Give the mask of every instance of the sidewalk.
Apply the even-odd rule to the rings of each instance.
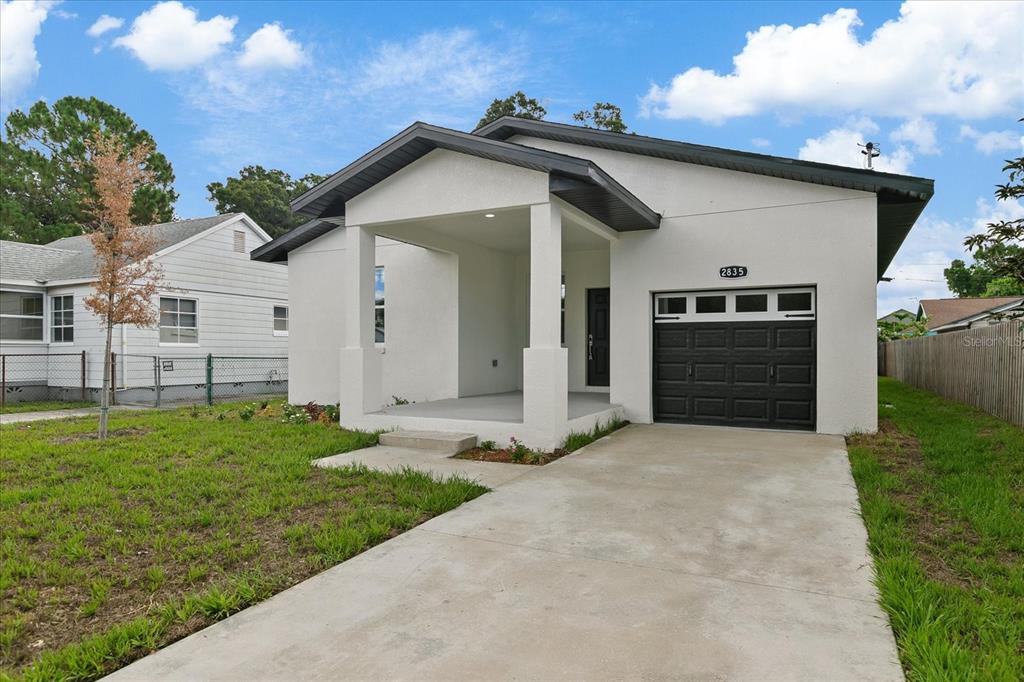
[[[58,419],[86,416],[99,414],[100,407],[80,408],[17,413],[0,415],[0,425]],[[109,408],[113,410],[148,409],[140,406],[126,406],[114,405]]]

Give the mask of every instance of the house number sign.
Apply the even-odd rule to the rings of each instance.
[[[746,277],[748,273],[747,266],[735,265],[725,266],[720,268],[720,278],[733,279]]]

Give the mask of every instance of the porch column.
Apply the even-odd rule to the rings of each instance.
[[[560,437],[568,418],[568,353],[561,345],[562,219],[560,207],[552,203],[531,205],[529,333],[530,345],[524,351],[523,369],[524,423],[532,429],[551,434],[552,441],[543,445],[553,445],[555,438]]]
[[[374,302],[375,236],[373,232],[360,226],[346,226],[345,231],[346,244],[342,260],[343,304],[345,328],[344,345],[340,352],[340,411],[342,421],[381,409],[381,367],[380,356],[374,344]]]

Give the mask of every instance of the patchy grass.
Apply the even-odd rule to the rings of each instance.
[[[95,403],[84,401],[36,401],[34,402],[25,402],[17,403],[5,402],[4,406],[0,409],[0,414],[10,414],[41,411],[47,411],[96,407]]]
[[[497,448],[493,441],[486,441],[479,446],[456,454],[454,458],[471,460],[532,465],[543,465],[558,459],[599,439],[628,424],[628,421],[616,418],[604,424],[597,423],[591,431],[582,433],[574,432],[567,435],[562,446],[551,452],[542,452],[531,450],[515,439],[506,447]]]
[[[0,529],[0,678],[93,680],[147,653],[245,607],[483,493],[487,489],[457,477],[441,481],[415,471],[384,474],[360,468],[320,469],[309,466],[313,459],[375,444],[377,435],[343,430],[330,423],[282,423],[280,406],[269,406],[243,422],[242,404],[171,411],[113,412],[110,427],[119,435],[102,442],[91,438],[96,419],[86,418],[0,427],[3,455],[0,461]]]
[[[884,378],[879,383],[881,420],[878,434],[850,437],[850,456],[875,565],[882,606],[890,615],[905,670],[909,680],[1024,680],[1024,430],[965,406]]]

